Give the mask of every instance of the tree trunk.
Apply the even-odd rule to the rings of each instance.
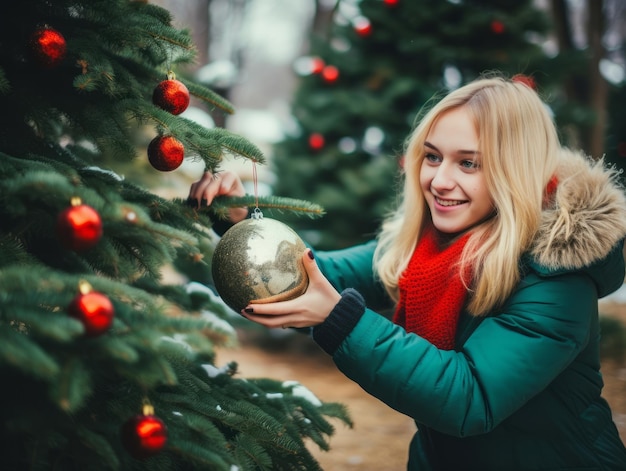
[[[602,42],[602,38],[604,31],[604,19],[603,12],[604,0],[588,0],[589,20],[587,26],[590,58],[589,69],[589,98],[588,106],[595,112],[595,123],[587,132],[584,140],[589,154],[595,158],[600,158],[604,153],[605,139],[607,124],[607,110],[608,84],[600,72],[599,65],[601,60],[606,54],[605,48]]]

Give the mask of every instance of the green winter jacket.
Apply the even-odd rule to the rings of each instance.
[[[598,299],[617,289],[624,282],[623,238],[626,234],[626,202],[622,190],[613,183],[613,176],[599,164],[592,165],[579,156],[569,154],[560,168],[556,207],[546,210],[532,250],[521,261],[523,279],[502,309],[480,318],[462,312],[454,351],[442,351],[415,334],[409,334],[373,309],[391,308],[383,289],[373,276],[372,261],[375,242],[340,251],[315,254],[319,266],[343,297],[324,323],[313,328],[313,339],[332,356],[339,369],[372,395],[415,420],[418,430],[409,447],[408,470],[526,471],[539,470],[626,470],[626,453],[601,392],[603,386],[599,357]],[[562,224],[561,211],[569,211],[576,226]],[[548,234],[555,235],[550,244]]]

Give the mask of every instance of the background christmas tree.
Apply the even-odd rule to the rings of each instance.
[[[235,363],[216,364],[215,347],[235,343],[233,316],[208,287],[197,283],[168,283],[162,270],[193,265],[206,274],[212,247],[211,218],[223,216],[230,205],[253,204],[253,197],[218,201],[210,211],[196,209],[185,202],[186,193],[172,199],[161,198],[117,171],[134,158],[147,159],[153,172],[176,170],[184,157],[202,161],[207,169],[218,170],[223,155],[231,153],[261,164],[264,158],[253,144],[220,128],[208,129],[180,115],[190,96],[230,113],[233,107],[217,94],[184,78],[183,65],[192,62],[195,53],[187,31],[172,28],[169,12],[146,2],[123,0],[31,0],[14,4],[10,14],[0,16],[0,196],[0,376],[2,380],[0,423],[2,469],[249,469],[319,469],[305,445],[308,439],[324,449],[333,430],[329,417],[349,422],[342,405],[322,403],[299,383],[239,378]],[[285,200],[268,197],[260,202],[269,208]],[[318,206],[304,204],[304,209],[319,213]]]
[[[545,47],[556,22],[548,9],[540,9],[535,2],[503,0],[420,2],[396,0],[339,1],[326,27],[316,29],[307,54],[296,61],[293,68],[300,76],[299,87],[293,99],[292,110],[296,130],[275,147],[276,193],[301,198],[305,197],[324,206],[328,214],[320,221],[294,220],[293,224],[317,247],[336,248],[371,239],[393,201],[402,160],[402,145],[423,105],[435,95],[467,83],[485,72],[498,71],[510,77],[519,74],[546,99],[562,131],[564,142],[578,147],[586,140],[578,138],[593,125],[596,114],[589,104],[596,83],[602,79],[580,71],[591,71],[598,58],[587,48]],[[579,97],[572,96],[563,84],[567,81],[575,82]],[[596,158],[602,155],[596,148],[582,147]],[[560,36],[572,42],[572,27]],[[594,10],[602,10],[601,6],[592,2]]]

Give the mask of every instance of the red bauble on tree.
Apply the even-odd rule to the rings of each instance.
[[[320,74],[323,70],[325,66],[325,61],[321,58],[316,56],[311,58],[311,74]]]
[[[89,283],[82,281],[79,285],[80,294],[75,297],[67,308],[69,314],[78,319],[83,323],[85,330],[85,335],[92,337],[98,336],[108,331],[113,321],[114,315],[114,308],[112,303],[108,297],[101,293],[93,291]]]
[[[386,6],[390,7],[394,7],[398,5],[399,1],[400,0],[383,0],[383,2]]]
[[[83,204],[79,197],[74,197],[71,201],[71,206],[60,213],[57,218],[56,230],[57,236],[62,245],[67,248],[78,252],[86,250],[91,248],[97,244],[101,237],[103,232],[102,220],[98,212],[90,206]]]
[[[323,135],[320,133],[311,133],[308,140],[309,146],[312,150],[316,151],[320,150],[324,147],[325,143],[325,139]]]
[[[64,59],[67,47],[65,38],[60,32],[48,26],[44,26],[37,29],[31,37],[30,44],[30,48],[33,58],[42,66],[46,68],[51,68],[57,66]]]
[[[179,140],[172,136],[157,136],[149,143],[147,151],[149,161],[154,168],[161,171],[171,171],[176,169],[182,164],[184,157],[184,146]]]
[[[324,81],[330,84],[334,83],[335,82],[339,79],[339,69],[336,67],[332,65],[326,65],[323,69],[321,73],[321,75]]]
[[[517,74],[512,77],[512,81],[524,84],[525,85],[534,90],[538,89],[537,88],[537,85],[535,79],[531,76],[526,75],[522,74]]]
[[[490,25],[491,31],[495,34],[500,35],[504,33],[506,28],[503,22],[499,20],[493,20]]]
[[[151,405],[144,405],[142,414],[131,418],[122,426],[121,435],[122,442],[127,451],[135,458],[140,459],[149,457],[161,451],[167,442],[167,427],[161,419],[154,415],[154,411]]]
[[[153,92],[152,100],[155,105],[175,115],[179,114],[186,110],[190,101],[190,95],[186,86],[181,82],[175,79],[174,74],[170,72],[167,79],[159,83]]]
[[[354,21],[354,27],[355,31],[359,36],[364,37],[370,36],[373,30],[372,25],[369,19],[363,16],[358,16]]]

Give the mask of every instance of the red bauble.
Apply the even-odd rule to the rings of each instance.
[[[108,297],[101,293],[93,291],[87,283],[83,283],[80,294],[76,296],[67,308],[69,314],[82,322],[85,328],[85,335],[92,337],[98,336],[106,332],[110,327],[113,321],[114,313],[114,308],[112,303]]]
[[[319,57],[313,57],[311,60],[311,74],[320,74],[323,70],[325,66],[325,63],[323,59]]]
[[[62,34],[54,29],[46,26],[37,29],[32,35],[30,43],[30,48],[33,56],[40,65],[46,68],[51,68],[56,66],[64,59],[66,52],[66,41]]]
[[[336,67],[332,65],[328,65],[323,68],[323,69],[321,73],[323,80],[328,83],[333,83],[337,81],[339,77],[339,69]]]
[[[399,2],[399,0],[383,0],[383,2],[386,6],[391,7],[396,6]]]
[[[512,77],[512,81],[524,84],[525,85],[534,90],[536,90],[537,87],[535,79],[531,76],[529,76],[522,74],[517,74]]]
[[[319,133],[312,133],[309,137],[308,141],[311,149],[316,151],[320,150],[324,147],[325,143],[325,139],[323,135]]]
[[[499,20],[493,20],[490,26],[493,33],[499,35],[504,33],[505,31],[505,26],[503,22]]]
[[[359,36],[364,37],[371,35],[373,29],[370,20],[365,17],[361,16],[354,20],[354,27],[355,31]]]
[[[176,169],[182,164],[184,157],[184,146],[179,140],[172,136],[158,136],[149,143],[147,151],[148,157],[151,164],[155,169],[162,171],[171,171]]]
[[[57,218],[56,232],[59,240],[64,247],[78,252],[86,250],[91,248],[97,244],[101,237],[103,232],[102,220],[98,212],[90,206],[81,203],[79,198],[72,199],[72,206],[66,209],[59,214]]]
[[[128,420],[123,426],[121,432],[123,445],[130,454],[137,459],[141,459],[149,457],[161,451],[167,441],[167,428],[163,421],[154,415],[137,415]]]
[[[153,92],[152,100],[155,105],[175,115],[179,114],[186,110],[190,101],[190,95],[186,86],[181,82],[175,79],[167,79],[159,83]]]

